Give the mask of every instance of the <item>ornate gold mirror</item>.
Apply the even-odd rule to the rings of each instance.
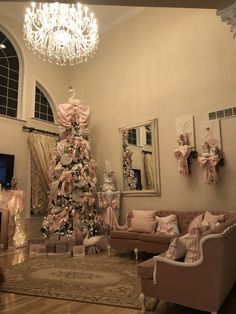
[[[141,196],[153,194],[154,195],[160,195],[160,186],[159,163],[158,134],[158,122],[156,118],[155,119],[127,127],[120,128],[121,143],[122,149],[122,171],[123,175],[122,180],[122,192],[127,195],[134,196]]]

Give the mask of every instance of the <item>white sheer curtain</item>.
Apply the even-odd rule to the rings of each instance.
[[[45,213],[47,211],[48,201],[48,197],[47,193],[50,189],[49,182],[49,166],[53,156],[55,145],[56,147],[56,137],[49,135],[37,133],[30,133],[29,135],[28,142],[30,150],[31,170],[31,207],[33,215]]]
[[[149,190],[151,190],[155,188],[154,182],[153,167],[153,157],[151,153],[144,153],[144,166],[146,178],[147,188]]]

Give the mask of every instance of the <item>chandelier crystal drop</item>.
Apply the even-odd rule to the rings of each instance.
[[[227,7],[223,9],[219,10],[216,11],[216,14],[221,17],[221,20],[231,26],[230,29],[233,34],[234,40],[236,37],[236,1]]]
[[[54,62],[58,65],[72,65],[87,61],[88,57],[92,56],[95,52],[97,48],[99,39],[98,38],[97,24],[93,13],[88,14],[88,8],[84,7],[80,4],[48,3],[31,3],[31,7],[26,9],[23,27],[24,39],[29,49],[30,49],[41,58],[50,62]]]

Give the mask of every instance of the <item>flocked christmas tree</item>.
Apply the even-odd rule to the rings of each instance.
[[[90,110],[88,106],[81,103],[78,99],[74,99],[75,93],[70,87],[69,91],[73,93],[72,97],[68,99],[68,103],[62,104],[58,106],[58,115],[57,120],[59,124],[59,137],[50,169],[50,179],[51,177],[48,212],[44,218],[41,229],[45,237],[55,232],[61,235],[67,235],[72,233],[76,229],[87,229],[90,236],[98,235],[102,232],[103,224],[99,210],[96,205],[96,185],[97,181],[96,172],[96,163],[91,154],[89,139],[89,118]]]

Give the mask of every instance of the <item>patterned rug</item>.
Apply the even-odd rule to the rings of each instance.
[[[59,257],[49,256],[35,257],[27,261],[10,267],[5,270],[6,281],[0,286],[0,291],[28,295],[78,301],[132,308],[140,308],[138,297],[140,293],[139,281],[137,275],[136,265],[134,260],[120,256],[110,256],[99,255],[97,256],[88,256],[76,258],[68,257]]]

